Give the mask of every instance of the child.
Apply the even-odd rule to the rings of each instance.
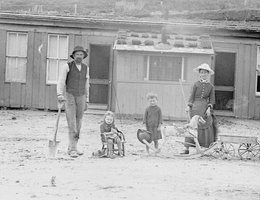
[[[158,98],[156,94],[152,93],[148,93],[147,95],[147,99],[149,103],[149,106],[146,108],[144,116],[143,122],[145,125],[147,131],[151,132],[151,141],[155,142],[154,143],[154,147],[158,150],[158,140],[161,139],[162,139],[161,130],[162,118],[162,114],[161,109],[157,106]],[[146,150],[149,155],[149,146],[146,145]]]
[[[117,144],[119,156],[123,156],[122,149],[121,139],[119,137],[117,133],[117,130],[115,126],[115,120],[113,112],[109,111],[107,111],[104,116],[104,120],[102,124],[100,126],[101,138],[102,142],[107,142],[108,154],[108,155],[110,158],[114,158],[113,151],[113,144]]]

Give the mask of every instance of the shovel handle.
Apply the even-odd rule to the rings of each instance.
[[[62,105],[60,106],[58,106],[58,113],[56,123],[54,136],[54,140],[52,141],[56,142],[58,128],[59,122],[61,111]]]

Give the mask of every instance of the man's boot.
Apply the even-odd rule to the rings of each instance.
[[[80,156],[84,154],[83,152],[79,151],[77,147],[78,139],[79,138],[75,139],[75,150],[78,156]]]
[[[78,156],[76,148],[76,144],[74,139],[72,142],[71,140],[71,145],[69,147],[68,151],[68,155],[73,158],[77,158]]]

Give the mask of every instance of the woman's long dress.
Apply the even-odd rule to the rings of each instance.
[[[206,115],[206,111],[209,106],[212,108],[215,103],[215,95],[214,86],[208,82],[204,82],[198,81],[193,86],[189,100],[188,104],[191,108],[190,111],[190,115],[191,119],[194,115],[198,115],[203,117],[206,122],[205,124],[198,123],[198,138],[199,144],[203,147],[209,147],[210,144],[216,140],[216,133],[213,122],[214,116],[212,115],[208,116]],[[186,136],[185,141],[186,142],[194,144],[194,142],[193,138],[187,137]],[[184,145],[188,147],[192,145],[188,144]]]

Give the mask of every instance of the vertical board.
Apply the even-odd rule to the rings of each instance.
[[[117,59],[116,64],[116,72],[117,72],[116,74],[117,80],[121,80],[124,79],[124,63],[125,65],[124,60],[124,55],[123,57],[122,53],[118,52],[116,54],[116,61]]]
[[[161,108],[163,113],[164,118],[169,119],[175,118],[176,119],[187,119],[187,115],[185,113],[185,108],[186,106],[182,94],[180,86],[177,83],[169,84],[143,83],[138,83],[130,82],[132,83],[124,82],[126,83],[120,82],[118,85],[117,94],[118,92],[118,106],[116,109],[116,111],[126,115],[134,115],[143,116],[144,110],[149,104],[146,98],[146,94],[149,92],[154,92],[158,94],[158,104]],[[185,97],[187,98],[189,92],[190,84],[184,85]]]
[[[5,59],[6,53],[6,31],[4,30],[0,30],[0,38],[1,38],[0,42],[0,46],[4,48],[1,48],[0,51],[0,63],[1,61],[0,70],[0,106],[9,106],[5,104],[5,91],[5,69],[6,57]]]
[[[112,72],[111,91],[111,101],[110,110],[115,111],[116,111],[117,103],[117,95],[116,97],[117,91],[117,61],[118,55],[117,57],[118,52],[117,51],[113,51],[113,63],[112,67],[113,71]]]
[[[3,41],[1,40],[5,41],[3,45],[6,48],[2,48],[4,49],[3,65],[4,69],[4,86],[3,84],[4,88],[4,104],[6,107],[10,107],[10,83],[6,82],[5,81],[6,65],[6,51],[7,37],[7,33],[8,32],[4,31],[4,35],[1,35],[4,37],[0,40]]]
[[[50,85],[46,85],[45,88],[45,109],[50,109],[50,97],[49,99],[50,93],[50,89],[49,91]]]
[[[234,113],[236,117],[242,117],[242,109],[241,107],[243,103],[242,99],[243,93],[243,77],[244,69],[243,71],[244,66],[244,62],[243,61],[245,52],[244,51],[243,45],[239,45],[237,63],[235,79],[236,79],[235,92],[234,110]]]
[[[88,46],[88,40],[87,35],[82,35],[82,40],[81,45],[82,45],[84,49],[88,49],[89,51]],[[89,59],[88,61],[89,56],[83,60],[83,63],[89,65],[89,61],[88,63]]]
[[[80,35],[75,35],[75,39],[74,44],[76,46],[83,46],[82,42],[82,36]],[[85,47],[83,47],[83,48],[84,48]]]
[[[57,108],[57,93],[56,84],[54,85],[50,85],[49,88],[49,98],[50,104],[48,105],[50,105],[49,109],[54,110],[58,109]]]
[[[32,107],[32,98],[33,92],[32,94],[33,76],[34,56],[34,40],[35,32],[29,31],[28,34],[28,46],[27,59],[28,57],[27,66],[26,78],[25,95],[25,107],[29,107],[28,108]]]
[[[40,79],[41,73],[40,75],[41,65],[41,54],[39,54],[38,49],[38,48],[42,43],[42,33],[35,32],[34,43],[34,47],[33,56],[34,54],[33,71],[32,88],[32,107],[34,108],[38,108],[39,106],[39,102],[40,84]]]
[[[249,79],[249,92],[248,90],[249,101],[248,118],[252,119],[253,118],[259,118],[259,109],[257,113],[255,108],[256,102],[255,91],[256,71],[255,71],[257,64],[257,58],[256,60],[257,54],[257,47],[256,45],[252,45],[251,47],[250,56],[250,62],[251,60],[250,66],[248,70],[249,74],[250,74]]]
[[[39,45],[34,47],[38,50],[37,54],[39,54],[39,65],[40,69],[39,84],[39,103],[38,108],[42,108],[40,109],[46,108],[45,95],[46,97],[46,78],[47,60],[47,50],[48,38],[48,34],[46,33],[41,33],[41,38],[39,42]]]
[[[249,45],[244,45],[243,47],[245,52],[243,58],[243,69],[242,74],[243,76],[242,81],[243,79],[242,88],[242,104],[241,109],[242,107],[242,113],[241,117],[244,118],[248,118],[249,99],[249,94],[250,76],[250,72],[251,64],[250,60],[251,56],[251,46]]]
[[[26,103],[26,84],[21,84],[21,98],[20,107],[24,108]]]
[[[144,57],[145,56],[141,55],[139,56],[138,56],[136,60],[137,60],[136,68],[137,66],[136,72],[137,76],[137,80],[144,80],[144,73],[143,75],[144,71],[144,66],[145,68],[144,63],[145,65],[144,61]]]
[[[72,34],[70,34],[69,37],[69,42],[68,46],[69,44],[68,53],[68,57],[70,60],[70,56],[74,49],[75,45],[75,36]]]
[[[118,66],[122,68],[124,74],[123,78],[124,76],[123,80],[131,80],[131,76],[133,76],[129,73],[131,73],[131,68],[132,60],[129,55],[125,53],[123,56],[124,61],[123,66]]]
[[[22,107],[21,106],[21,96],[22,98],[21,91],[21,83],[19,83],[11,82],[10,85],[10,106],[14,108]]]

